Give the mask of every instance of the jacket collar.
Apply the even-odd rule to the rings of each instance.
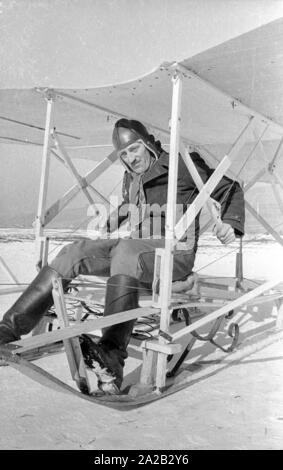
[[[148,172],[144,175],[143,180],[143,184],[144,184],[164,174],[168,174],[169,162],[169,156],[167,152],[163,151],[158,159],[152,166]]]

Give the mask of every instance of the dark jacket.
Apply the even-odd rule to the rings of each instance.
[[[244,234],[245,209],[244,206],[244,195],[239,183],[225,176],[220,181],[210,196],[221,204],[221,217],[224,222],[228,223],[234,228],[236,236],[240,236]],[[157,203],[161,206],[167,203],[169,156],[167,152],[162,151],[159,157],[153,164],[149,170],[143,175],[143,186],[147,204],[151,205]],[[179,158],[178,171],[177,194],[177,204],[183,205],[183,213],[187,208],[193,201],[199,192],[181,156]],[[129,202],[129,190],[132,178],[131,173],[125,171],[123,183],[123,200],[119,208],[118,227],[126,220],[127,214],[123,210]],[[197,152],[192,152],[190,155],[204,183],[208,180],[214,170],[210,168]],[[199,228],[199,214],[195,226],[195,237],[198,238]],[[163,237],[165,234],[165,214],[162,214],[163,225],[162,232]]]

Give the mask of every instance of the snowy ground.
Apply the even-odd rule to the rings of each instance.
[[[173,449],[191,450],[196,449],[283,449],[283,403],[282,342],[277,332],[274,336],[268,334],[274,330],[276,312],[273,305],[265,304],[260,306],[239,311],[236,317],[239,322],[241,333],[240,351],[227,356],[211,346],[200,344],[192,356],[192,361],[197,359],[199,367],[208,366],[207,371],[183,391],[142,408],[125,412],[112,410],[44,388],[9,367],[1,367],[0,372],[0,408],[1,424],[0,449]],[[246,278],[269,279],[282,274],[283,250],[267,236],[250,236],[244,243],[244,274]],[[14,234],[9,236],[3,229],[0,233],[0,256],[17,276],[20,283],[28,283],[36,272],[34,267],[35,257],[33,241]],[[200,243],[195,269],[203,274],[234,275],[236,244],[224,248],[210,236],[206,236]],[[48,367],[59,376],[66,374],[67,368],[63,357],[56,355],[48,359]],[[0,314],[3,314],[16,296],[1,296]],[[0,284],[7,284],[11,282],[4,270],[0,268]],[[59,242],[51,242],[52,257],[59,250]],[[130,358],[128,368],[134,367]],[[221,259],[211,264],[216,257]],[[46,358],[39,361],[42,366]]]

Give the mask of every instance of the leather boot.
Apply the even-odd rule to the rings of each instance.
[[[15,341],[20,339],[21,335],[27,334],[33,329],[43,316],[47,309],[53,305],[52,287],[53,288],[52,280],[58,277],[58,273],[52,268],[48,266],[44,266],[33,281],[13,305],[4,315],[2,320],[0,323],[0,345]],[[62,280],[64,290],[70,282],[70,280]]]
[[[121,387],[123,379],[123,370],[127,353],[127,348],[135,322],[135,319],[105,328],[102,337],[96,344],[91,337],[87,335],[82,335],[80,339],[83,355],[87,366],[91,368],[97,376],[99,389],[108,394],[118,394]],[[113,276],[107,281],[104,316],[112,315],[119,312],[138,308],[138,288],[139,284],[138,279],[122,274]]]

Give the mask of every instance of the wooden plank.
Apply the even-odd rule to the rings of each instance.
[[[11,294],[23,292],[26,288],[28,286],[16,286],[18,287],[13,287],[1,288],[0,291],[0,295],[9,295]]]
[[[14,353],[19,353],[30,350],[34,348],[53,343],[62,340],[78,336],[84,333],[95,331],[116,324],[135,319],[141,316],[145,316],[158,313],[158,309],[147,307],[149,308],[139,308],[117,313],[117,314],[100,318],[77,324],[76,325],[67,327],[63,330],[56,330],[33,337],[28,337],[24,339],[10,343],[21,347]]]
[[[223,176],[231,165],[232,161],[237,155],[243,143],[243,141],[247,134],[251,129],[254,123],[253,118],[250,118],[248,122],[241,132],[237,139],[233,144],[229,152],[224,157],[200,191],[199,193],[184,215],[175,226],[175,235],[179,241],[200,211]]]
[[[184,146],[182,146],[181,154],[184,161],[199,191],[203,188],[204,184],[190,155],[188,149]],[[209,197],[206,204],[210,213],[214,223],[218,226],[222,225],[220,214],[220,210],[217,209],[218,204],[220,209],[220,204],[215,201],[210,197]]]
[[[226,155],[210,177],[184,215],[180,218],[175,227],[175,235],[178,240],[182,239],[184,234],[196,217],[207,201],[213,191],[225,173],[232,163],[230,158]]]
[[[153,385],[154,383],[154,379],[155,375],[154,373],[154,369],[156,366],[157,353],[152,350],[147,349],[143,349],[143,360],[142,367],[140,375],[140,384],[145,385]]]
[[[220,163],[221,159],[216,156],[212,151],[208,149],[203,145],[202,146],[198,145],[197,144],[196,149],[200,155],[212,165],[214,164],[214,162],[218,164]],[[244,181],[240,179],[238,175],[233,171],[229,168],[226,173],[226,175],[233,179],[237,180],[240,184],[242,187],[244,183]]]

